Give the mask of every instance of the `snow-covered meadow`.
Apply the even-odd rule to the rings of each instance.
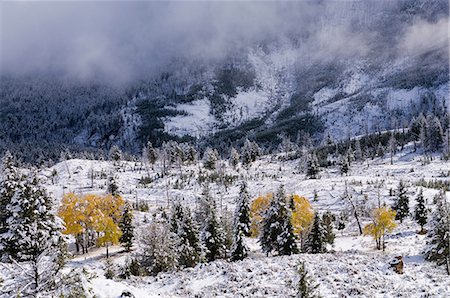
[[[137,297],[288,297],[294,294],[296,278],[295,268],[298,261],[302,259],[318,285],[320,294],[324,297],[445,297],[450,295],[450,278],[443,268],[424,260],[422,253],[426,243],[426,235],[418,235],[419,226],[409,217],[386,237],[386,252],[375,250],[375,242],[370,236],[359,236],[356,222],[351,213],[350,200],[365,210],[361,219],[363,226],[371,221],[366,213],[381,203],[392,204],[390,189],[395,190],[400,180],[406,181],[411,211],[414,207],[419,180],[449,180],[450,162],[444,162],[437,156],[425,163],[422,156],[412,152],[412,148],[408,146],[395,156],[393,166],[388,158],[352,163],[348,176],[342,176],[337,166],[320,171],[320,179],[307,179],[299,169],[299,160],[282,161],[272,154],[264,156],[247,168],[239,166],[235,169],[225,164],[216,170],[235,177],[234,183],[229,188],[219,183],[211,183],[210,188],[221,212],[234,209],[233,202],[238,193],[238,183],[246,179],[251,197],[276,191],[280,184],[285,185],[286,193],[294,193],[307,197],[317,212],[346,213],[347,219],[345,230],[337,231],[334,245],[329,247],[329,252],[322,254],[298,254],[290,256],[264,256],[256,239],[247,238],[246,242],[251,251],[247,259],[236,262],[220,260],[175,272],[160,273],[157,277],[135,277],[125,280],[117,278],[113,280],[104,278],[105,260],[105,248],[96,248],[86,255],[78,255],[69,261],[67,270],[83,271],[88,277],[85,286],[91,289],[91,294],[97,297],[119,297],[125,290]],[[157,162],[153,167],[137,162],[119,162],[84,160],[67,160],[41,172],[50,193],[59,201],[64,193],[104,193],[106,188],[107,176],[112,172],[115,176],[122,196],[131,202],[146,202],[150,208],[149,212],[136,212],[135,223],[138,231],[145,228],[145,222],[153,211],[160,207],[166,208],[178,200],[195,210],[202,188],[197,179],[200,171],[204,176],[207,172],[200,163],[180,167],[174,166],[164,178],[158,178],[162,165]],[[405,267],[403,276],[395,273],[388,266],[389,260],[398,255],[403,256]],[[111,259],[115,265],[123,265],[128,255],[119,247],[113,247]],[[426,203],[432,209],[432,198],[438,191],[434,189],[423,188]],[[155,179],[147,185],[140,184],[139,180],[148,174]],[[57,174],[52,183],[51,174],[55,169]]]

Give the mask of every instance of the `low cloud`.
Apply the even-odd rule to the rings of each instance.
[[[318,60],[350,59],[367,56],[377,42],[376,36],[382,34],[369,25],[397,7],[394,1],[316,1],[295,2],[55,2],[0,2],[1,25],[0,30],[0,73],[22,75],[33,73],[55,73],[83,79],[100,78],[113,82],[124,82],[140,78],[161,70],[174,58],[184,58],[204,61],[221,59],[234,52],[266,42],[290,43],[299,54],[299,59],[306,57]],[[437,22],[431,23],[423,20],[404,25],[399,44],[388,46],[413,53],[422,51],[431,45],[443,41],[448,43],[448,16]]]

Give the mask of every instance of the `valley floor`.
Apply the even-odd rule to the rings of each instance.
[[[416,234],[419,227],[409,218],[386,237],[386,252],[376,250],[374,240],[367,236],[359,236],[355,219],[349,214],[345,230],[336,232],[335,244],[324,254],[300,254],[289,256],[266,256],[262,254],[256,239],[246,239],[251,251],[247,259],[237,262],[221,260],[174,272],[162,273],[155,277],[133,277],[127,280],[104,278],[105,248],[94,249],[87,255],[76,256],[69,263],[68,269],[83,270],[92,273],[87,285],[96,297],[119,297],[123,291],[128,290],[136,297],[288,297],[294,295],[296,278],[295,270],[298,260],[304,260],[308,270],[318,285],[320,294],[324,297],[450,297],[450,278],[443,268],[424,260],[422,253],[426,243],[426,235]],[[273,156],[265,156],[247,169],[239,167],[236,171],[224,166],[225,173],[240,177],[228,188],[216,183],[211,184],[211,192],[218,202],[221,210],[233,210],[233,201],[238,191],[239,179],[247,179],[252,197],[274,191],[283,183],[287,193],[295,193],[309,198],[315,210],[338,213],[350,209],[349,199],[344,197],[346,190],[353,202],[369,210],[381,203],[391,204],[393,198],[389,193],[390,188],[395,190],[400,180],[407,182],[411,209],[413,211],[419,180],[449,180],[450,163],[441,161],[437,156],[430,162],[423,162],[423,157],[412,152],[411,148],[407,147],[396,155],[392,166],[388,158],[371,160],[367,163],[353,163],[349,175],[343,177],[335,167],[321,171],[321,179],[309,180],[298,170],[299,160],[279,161]],[[48,178],[48,189],[57,198],[70,191],[90,193],[101,193],[105,191],[106,179],[101,173],[114,172],[118,179],[119,189],[125,198],[133,202],[148,202],[151,212],[158,207],[165,207],[176,199],[181,200],[195,210],[196,200],[202,190],[196,179],[200,169],[198,165],[182,167],[183,180],[179,169],[175,167],[163,178],[156,178],[160,165],[148,170],[154,180],[149,186],[139,185],[139,179],[147,175],[147,170],[140,163],[120,161],[120,165],[105,161],[70,160],[54,166],[58,173],[58,179],[53,185]],[[404,274],[400,275],[389,269],[388,261],[398,255],[403,256],[405,265]],[[120,247],[112,247],[112,258],[114,264],[123,264],[127,257]],[[438,190],[430,188],[422,188],[428,207],[433,208],[432,199]],[[144,212],[136,212],[137,229],[145,227],[144,220],[151,215]],[[362,215],[363,226],[371,221],[367,214]],[[52,168],[42,172],[49,178]],[[89,172],[101,177],[91,180]],[[313,199],[317,192],[317,200]]]

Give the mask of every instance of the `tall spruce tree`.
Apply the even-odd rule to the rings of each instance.
[[[217,163],[219,159],[219,155],[216,149],[207,148],[203,156],[204,165],[205,169],[214,170],[216,169]]]
[[[306,252],[315,254],[318,253],[322,253],[326,252],[326,233],[322,225],[322,222],[320,216],[316,213],[314,217],[313,226],[312,224],[311,230],[308,235],[306,241],[306,246],[305,244],[306,250],[305,248]]]
[[[179,266],[184,267],[192,267],[196,265],[200,260],[200,245],[198,237],[198,229],[196,225],[192,219],[190,210],[184,207],[178,202],[172,207],[171,229],[178,237]]]
[[[328,211],[322,215],[322,223],[325,233],[325,240],[327,244],[333,245],[335,237],[335,235],[333,231],[333,223],[335,220],[335,216],[331,213]]]
[[[441,190],[435,198],[436,205],[432,217],[430,224],[430,230],[428,234],[427,246],[425,250],[425,258],[430,261],[434,261],[439,265],[445,265],[448,274],[450,275],[450,206],[446,199],[445,191]]]
[[[7,221],[13,214],[6,208],[11,202],[14,196],[18,191],[22,189],[22,182],[23,178],[14,166],[14,157],[7,150],[2,159],[1,172],[2,173],[0,183],[0,236],[7,232],[8,228]],[[4,257],[7,256],[6,252],[8,244],[6,243],[0,243],[0,255]]]
[[[119,188],[116,179],[113,174],[110,174],[108,178],[107,185],[107,193],[108,193],[114,196],[119,195]]]
[[[298,251],[291,221],[291,212],[287,205],[287,199],[285,194],[283,185],[281,185],[273,199],[271,200],[269,208],[263,216],[262,225],[262,229],[259,241],[262,247],[262,249],[267,255],[273,251],[277,252],[280,255],[288,255],[299,252]]]
[[[425,202],[422,189],[421,188],[416,198],[416,202],[415,211],[414,216],[415,214],[415,221],[419,224],[421,228],[420,233],[423,234],[424,232],[424,226],[427,222],[427,209],[425,205]]]
[[[247,187],[247,182],[243,181],[240,187],[240,191],[238,196],[236,200],[235,219],[235,225],[238,225],[244,236],[250,236],[250,224],[251,224],[249,204],[250,198]]]
[[[122,234],[119,240],[122,245],[128,252],[130,251],[133,244],[134,235],[133,216],[133,212],[130,204],[126,202],[123,209],[121,218],[119,222],[119,227],[122,232]]]
[[[407,195],[407,189],[405,183],[401,180],[400,180],[396,193],[396,198],[392,207],[392,209],[396,211],[396,219],[401,221],[400,222],[402,223],[404,218],[406,218],[409,214],[409,198]]]
[[[349,159],[345,156],[341,156],[339,164],[340,164],[340,169],[341,175],[346,175],[349,171],[350,166],[348,160]]]
[[[232,147],[230,152],[229,163],[234,167],[232,168],[236,168],[239,162],[240,158],[239,152],[233,147]]]
[[[63,265],[63,253],[60,249],[64,247],[64,239],[61,233],[62,227],[61,221],[52,213],[52,200],[48,195],[35,176],[31,175],[23,182],[23,186],[17,191],[6,207],[11,214],[7,221],[7,230],[0,238],[2,243],[7,243],[5,250],[17,271],[13,276],[13,284],[6,285],[6,290],[16,295],[37,297],[43,296],[56,287],[56,278]]]
[[[317,175],[319,172],[319,163],[315,152],[312,153],[308,155],[307,163],[306,168],[307,166],[306,172],[307,170],[306,175],[309,179],[317,179]]]
[[[205,259],[209,262],[213,261],[220,258],[224,255],[225,251],[225,247],[224,243],[225,241],[223,231],[219,223],[217,218],[215,205],[213,202],[209,202],[213,204],[207,208],[209,209],[207,216],[203,225],[201,235],[201,241],[205,251],[204,250]]]

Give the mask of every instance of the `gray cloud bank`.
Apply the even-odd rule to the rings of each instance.
[[[310,1],[288,2],[4,2],[0,3],[0,74],[26,75],[32,73],[54,73],[72,77],[87,79],[99,77],[118,82],[129,81],[161,70],[174,58],[181,58],[204,61],[221,59],[229,54],[259,44],[272,42],[294,44],[300,60],[344,59],[380,55],[385,51],[394,56],[415,55],[430,48],[448,46],[448,1]]]

